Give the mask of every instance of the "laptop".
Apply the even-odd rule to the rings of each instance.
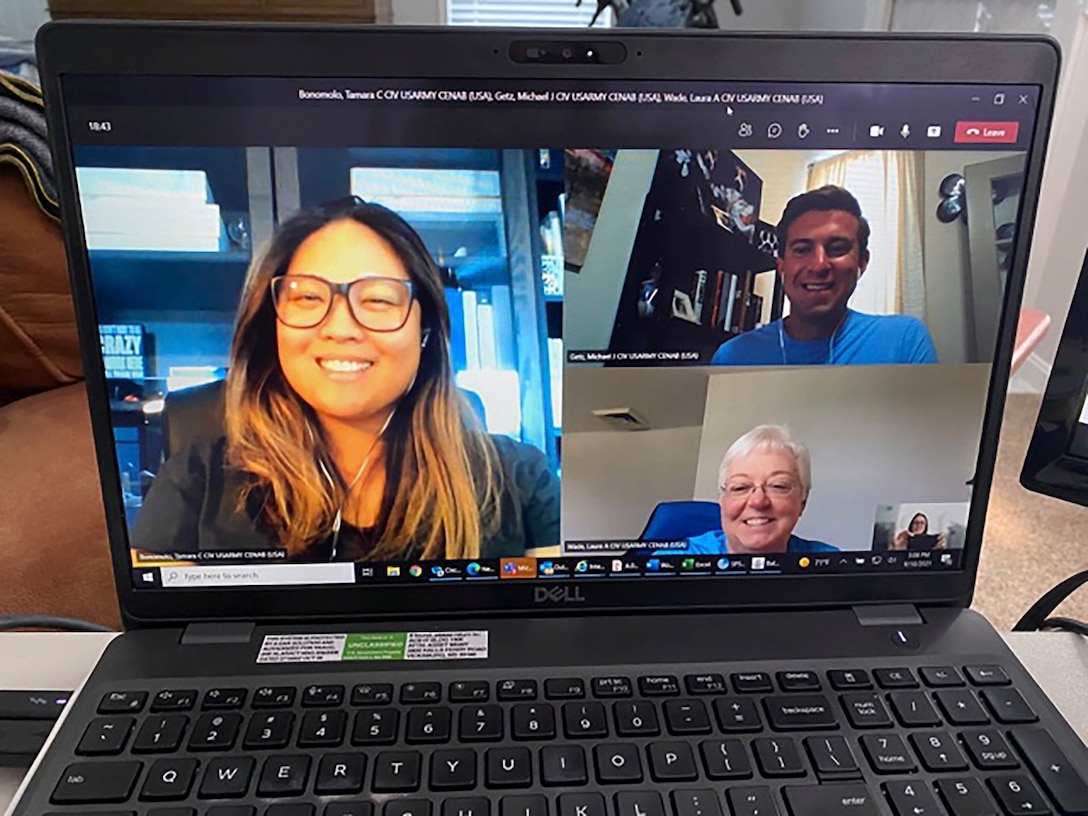
[[[711,35],[658,32],[448,30],[88,23],[45,27],[39,43],[118,594],[126,625],[75,697],[10,813],[271,816],[830,816],[1088,812],[1088,752],[971,602],[1059,59],[1051,41],[1031,38]]]

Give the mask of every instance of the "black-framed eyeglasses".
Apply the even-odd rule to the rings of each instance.
[[[336,294],[344,296],[354,320],[365,329],[380,332],[390,332],[400,330],[407,321],[415,295],[413,282],[397,278],[379,277],[363,277],[347,283],[334,283],[317,276],[301,274],[288,274],[271,279],[271,292],[277,318],[287,327],[303,329],[314,328],[323,322],[330,313]]]

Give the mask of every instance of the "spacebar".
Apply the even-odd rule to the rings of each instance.
[[[868,788],[861,784],[830,784],[815,786],[789,786],[784,789],[792,816],[879,816],[880,812]]]

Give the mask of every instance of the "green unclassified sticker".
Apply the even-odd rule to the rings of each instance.
[[[356,661],[447,660],[486,659],[488,655],[488,631],[403,632],[381,633],[266,635],[257,658],[257,663],[302,663]]]

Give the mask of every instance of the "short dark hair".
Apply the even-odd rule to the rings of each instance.
[[[868,255],[868,242],[870,234],[870,227],[867,219],[863,216],[859,202],[849,191],[844,188],[829,184],[796,196],[789,200],[776,227],[776,233],[778,241],[778,257],[784,257],[790,225],[807,212],[816,211],[844,211],[857,218],[858,222],[857,238],[860,256],[864,258]]]

